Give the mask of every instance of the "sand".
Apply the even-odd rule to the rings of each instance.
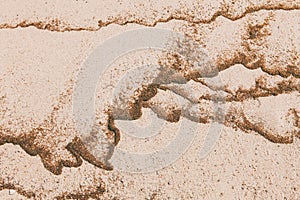
[[[300,93],[300,1],[180,1],[129,1],[27,1],[0,2],[0,182],[0,199],[6,199],[300,199]],[[82,129],[78,128],[78,122],[91,108],[95,109],[96,132],[90,131],[85,123]],[[103,72],[97,71],[106,58],[110,64]],[[183,38],[170,37],[166,46],[162,46],[169,33],[175,33]],[[94,84],[80,90],[81,79]],[[81,75],[95,65],[95,71],[89,71],[87,80]]]

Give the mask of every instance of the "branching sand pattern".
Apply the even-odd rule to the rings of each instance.
[[[202,47],[191,44],[187,41],[180,41],[173,51],[160,60],[160,66],[148,68],[139,69],[121,84],[124,88],[116,96],[113,105],[108,105],[107,111],[109,109],[113,119],[132,120],[138,119],[142,114],[142,107],[147,107],[152,109],[159,117],[171,122],[178,122],[181,116],[196,122],[203,123],[209,123],[216,121],[230,127],[238,128],[246,132],[253,131],[276,143],[292,143],[294,137],[299,135],[299,126],[297,125],[298,118],[294,113],[299,113],[299,69],[296,64],[281,65],[269,67],[266,63],[266,54],[260,55],[255,48],[268,42],[266,37],[271,34],[268,28],[270,21],[274,20],[272,12],[268,14],[261,24],[249,25],[251,19],[247,20],[246,27],[248,37],[244,35],[241,45],[243,51],[239,52],[234,52],[229,61],[232,65],[240,63],[250,70],[259,69],[266,73],[257,79],[247,88],[240,88],[233,90],[229,86],[225,87],[221,84],[215,86],[207,84],[204,79],[215,77],[220,72],[228,70],[229,65],[224,65],[219,57],[215,65],[209,62],[203,62],[205,55],[198,50]],[[219,96],[212,99],[216,90],[221,91],[225,97],[224,113],[215,113],[214,108],[213,101],[218,101]],[[108,134],[109,126],[103,120],[101,129]],[[203,95],[201,89],[195,84],[201,84],[205,86],[204,90],[210,90],[210,92]],[[290,100],[288,103],[282,99],[281,94],[289,94]],[[185,101],[177,102],[175,94],[179,95],[185,99]],[[282,110],[274,112],[272,108],[279,106]],[[99,151],[95,151],[95,155],[102,155],[103,150]],[[111,154],[109,149],[105,154],[110,158]],[[93,150],[97,146],[101,146],[102,139],[98,145],[93,145]],[[189,98],[191,92],[194,96],[194,99]],[[266,108],[271,108],[268,112],[262,110]],[[116,131],[117,137],[119,141],[119,131]],[[300,62],[293,59],[293,63]],[[224,119],[218,115],[225,115]],[[107,121],[108,117],[101,117]],[[229,63],[226,59],[223,63]],[[166,93],[164,90],[172,91]],[[187,84],[190,80],[193,83]],[[128,86],[132,90],[127,90]]]
[[[192,13],[197,7],[207,10],[205,6],[199,4],[192,8],[172,10],[169,15],[143,18],[136,14],[126,16],[122,14],[102,20],[94,27],[79,26],[75,27],[67,24],[59,24],[60,20],[35,22],[26,20],[16,23],[2,23],[1,29],[35,26],[39,29],[62,32],[67,31],[97,31],[106,26],[113,24],[125,25],[135,23],[147,26],[153,26],[173,20],[182,21],[186,25],[180,28],[187,36],[200,45],[209,53],[209,61],[212,71],[193,65],[194,58],[180,54],[176,48],[160,60],[160,64],[166,71],[149,70],[155,74],[151,80],[145,84],[145,76],[138,76],[143,84],[126,94],[129,98],[119,106],[112,105],[106,112],[102,112],[103,116],[98,116],[100,128],[106,133],[109,143],[113,145],[117,144],[121,137],[118,129],[114,125],[113,120],[120,119],[132,120],[141,117],[143,107],[151,108],[159,117],[171,122],[177,122],[181,116],[200,123],[209,123],[219,117],[214,115],[212,104],[217,90],[224,96],[224,121],[218,121],[226,126],[236,128],[251,133],[258,133],[272,142],[279,143],[292,143],[295,136],[300,138],[300,104],[299,100],[300,84],[300,40],[299,36],[300,24],[296,21],[300,18],[299,7],[299,2],[283,3],[274,2],[244,3],[239,7],[239,2],[233,3],[225,1],[211,6],[213,9],[202,14]],[[44,118],[31,121],[24,119],[13,119],[19,108],[11,102],[8,84],[13,75],[8,73],[0,77],[0,144],[11,143],[19,145],[31,156],[39,155],[45,167],[54,174],[61,174],[63,167],[77,167],[81,165],[83,159],[99,167],[106,169],[112,169],[107,162],[111,155],[111,150],[104,153],[105,160],[86,146],[74,128],[74,122],[71,115],[72,105],[72,90],[76,73],[72,74],[71,80],[64,80],[65,84],[56,103],[47,105],[52,110],[51,115]],[[246,71],[259,71],[260,75],[247,85],[238,86],[227,83],[226,78],[222,80],[222,85],[210,84],[210,79],[228,72],[237,65],[242,65]],[[230,34],[219,36],[217,32],[230,26]],[[95,198],[104,192],[101,186],[93,189]],[[27,193],[20,189],[19,193],[30,198],[36,196],[31,192]],[[69,197],[75,198],[76,192],[69,194],[61,194],[61,199]],[[11,185],[3,184],[0,189],[15,187]],[[97,142],[93,145],[100,145],[92,136],[91,142]],[[183,96],[184,103],[176,101]],[[165,73],[169,75],[164,81],[160,77],[166,78]],[[128,111],[126,115],[120,115],[124,111]],[[273,108],[282,108],[275,112]],[[264,108],[271,108],[267,113]],[[169,99],[174,99],[171,104]]]
[[[291,53],[287,55],[291,60],[285,63],[280,60],[276,61],[272,59],[280,50],[268,51],[269,56],[260,49],[273,44],[267,41],[274,38],[269,34],[276,19],[273,13],[261,13],[266,16],[262,23],[255,23],[256,15],[235,24],[234,30],[241,32],[241,43],[236,45],[238,49],[224,52],[220,55],[216,54],[215,60],[211,60],[207,63],[203,63],[201,56],[195,57],[195,52],[201,53],[196,49],[200,46],[193,46],[183,43],[168,52],[165,57],[160,60],[160,65],[157,69],[151,68],[136,72],[135,77],[128,77],[136,80],[136,87],[132,87],[132,91],[124,90],[122,102],[117,102],[105,111],[99,114],[100,125],[92,138],[85,138],[94,147],[89,149],[90,152],[97,147],[101,147],[99,151],[103,151],[103,138],[99,140],[99,128],[106,133],[110,144],[115,146],[120,138],[119,131],[114,125],[114,119],[131,120],[138,119],[142,114],[142,107],[151,108],[160,117],[171,122],[177,122],[181,116],[202,123],[209,123],[218,118],[218,116],[214,116],[212,96],[215,91],[222,90],[225,95],[226,103],[225,121],[219,121],[227,126],[239,128],[247,132],[252,131],[259,133],[272,142],[283,143],[291,143],[294,136],[299,136],[299,127],[297,122],[299,113],[298,95],[299,91],[299,69],[297,65],[299,61],[297,45],[292,45]],[[68,88],[67,93],[62,94],[58,104],[53,107],[52,115],[41,124],[27,133],[18,131],[14,135],[12,130],[2,125],[1,144],[8,142],[21,145],[30,155],[40,155],[46,168],[59,175],[63,166],[74,167],[81,165],[80,156],[96,165],[108,169],[112,169],[106,162],[112,155],[112,150],[109,146],[103,156],[107,158],[102,161],[103,153],[97,152],[90,154],[85,150],[78,137],[62,149],[68,149],[69,153],[63,156],[56,150],[57,154],[48,150],[60,141],[49,143],[52,139],[50,132],[56,132],[56,135],[68,134],[75,131],[70,117],[60,117],[70,122],[63,122],[64,126],[58,127],[62,123],[57,120],[58,110],[66,110],[70,108],[72,90]],[[226,85],[213,86],[206,83],[206,78],[216,76],[236,64],[242,64],[250,70],[259,68],[266,73],[245,88],[238,88],[232,89]],[[276,101],[282,94],[290,94],[293,104],[286,104],[286,109],[277,116],[282,124],[269,120],[269,117],[258,111],[273,102],[276,106]],[[193,24],[186,32],[189,37],[203,46],[203,41],[197,41],[197,34],[191,35],[199,30],[204,30]],[[176,102],[175,94],[183,97],[187,100],[182,104]],[[170,105],[164,100],[163,95],[174,100]],[[253,109],[257,111],[252,118],[246,113]],[[126,80],[124,86],[131,84],[131,80]],[[2,100],[5,106],[5,95]],[[276,128],[276,124],[284,128]],[[98,165],[96,160],[102,160]],[[1,112],[6,114],[6,109]],[[257,105],[259,99],[261,105]],[[209,51],[210,46],[206,46]]]

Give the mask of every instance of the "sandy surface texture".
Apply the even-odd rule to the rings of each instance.
[[[14,1],[0,1],[0,199],[200,199],[300,199],[300,1],[295,0],[283,1],[271,0],[259,1],[245,0],[231,1],[227,0],[197,1],[174,0],[160,1],[97,1],[93,0],[41,1]]]

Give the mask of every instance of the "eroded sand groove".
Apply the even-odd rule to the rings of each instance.
[[[95,31],[102,27],[114,23],[122,25],[130,23],[136,23],[148,26],[154,26],[159,22],[166,22],[175,19],[191,22],[185,32],[196,41],[202,36],[199,42],[206,47],[209,52],[215,52],[212,56],[212,62],[217,66],[220,73],[225,72],[234,65],[241,64],[249,70],[261,69],[264,73],[249,85],[239,88],[233,88],[229,85],[225,85],[223,91],[226,95],[226,103],[229,103],[228,113],[223,123],[227,126],[239,128],[247,132],[253,131],[262,135],[271,141],[281,143],[292,143],[294,135],[299,137],[299,61],[299,35],[292,36],[292,42],[282,45],[278,42],[276,48],[271,48],[275,41],[285,37],[287,33],[294,34],[294,32],[287,30],[281,35],[273,35],[275,29],[281,22],[281,17],[283,12],[292,19],[297,18],[298,12],[299,7],[297,3],[286,5],[254,6],[241,14],[237,12],[218,11],[207,21],[203,20],[193,21],[193,16],[189,21],[188,17],[183,17],[178,14],[164,19],[155,20],[149,23],[142,20],[120,19],[114,18],[107,22],[100,22],[99,26],[90,31]],[[26,123],[12,126],[6,120],[0,123],[0,144],[11,143],[19,145],[30,155],[39,155],[45,167],[55,174],[61,174],[63,166],[76,167],[81,165],[82,161],[80,157],[99,167],[106,168],[92,154],[87,151],[76,134],[73,125],[72,117],[68,115],[71,109],[71,99],[72,89],[68,88],[65,93],[60,94],[59,103],[54,107],[51,115],[41,124],[26,131]],[[134,102],[129,109],[133,119],[140,117],[142,107],[150,107],[154,110],[161,110],[161,105],[166,112],[157,114],[170,122],[177,122],[181,114],[188,116],[192,119],[200,119],[200,123],[208,123],[213,116],[208,115],[209,111],[203,111],[200,116],[193,116],[179,105],[160,104],[160,95],[173,95],[151,83],[146,87],[137,89],[138,95],[134,97]],[[257,99],[267,98],[271,101],[277,102],[281,95],[292,95],[291,104],[281,113],[283,122],[290,128],[286,131],[265,122],[261,124],[247,112],[252,109],[248,105],[257,105]],[[204,71],[200,73],[188,72],[193,68],[187,67],[183,73],[191,80],[190,84],[200,85],[205,92],[198,95],[194,93],[196,97],[190,97],[195,105],[209,105],[214,90],[221,89],[216,86],[208,85],[203,77]],[[226,49],[215,50],[211,40],[217,29],[230,24],[231,20],[237,20],[233,27],[236,32],[236,45],[229,46],[230,50]],[[90,30],[85,28],[57,27],[56,21],[49,25],[40,22],[34,23],[26,22],[11,26],[5,23],[1,28],[12,28],[34,26],[40,29],[56,31]],[[1,93],[1,115],[7,119],[9,112],[18,112],[13,108],[6,105],[6,93]],[[169,66],[173,68],[179,65],[180,60],[173,59],[171,54],[168,61]],[[179,86],[165,84],[164,89],[179,93]],[[256,11],[263,10],[276,10],[276,9],[289,11],[259,12],[256,17]],[[107,130],[114,122],[107,120],[106,126]],[[183,86],[181,91],[190,91],[189,87]],[[300,24],[294,24],[293,28],[298,31]],[[219,16],[231,19],[227,22]],[[209,23],[207,27],[202,27],[202,23]],[[22,126],[23,132],[15,131]],[[285,57],[281,58],[282,52],[286,52]],[[225,24],[221,26],[217,18]],[[185,97],[192,94],[184,92]],[[255,20],[264,16],[264,20]],[[223,37],[233,38],[232,35]],[[268,105],[268,100],[263,105]],[[254,109],[259,110],[259,105]]]

